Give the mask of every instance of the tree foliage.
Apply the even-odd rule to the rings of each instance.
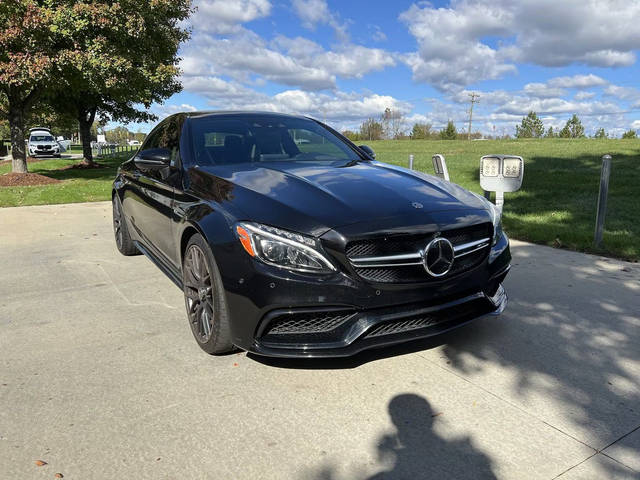
[[[555,138],[559,135],[554,131],[553,126],[550,126],[546,132],[544,136],[546,138]]]
[[[559,136],[562,138],[581,138],[585,137],[584,128],[581,122],[578,117],[574,114],[571,119],[567,121],[565,125],[561,131]]]
[[[457,139],[458,136],[457,131],[455,125],[453,121],[449,120],[449,121],[446,127],[440,131],[440,138],[444,140],[453,140]]]
[[[25,117],[40,99],[55,109],[78,120],[87,158],[91,162],[90,129],[96,115],[116,121],[147,121],[155,118],[148,111],[140,109],[139,104],[147,109],[155,102],[160,102],[180,90],[177,52],[180,44],[190,36],[182,23],[191,12],[191,0],[56,0],[1,0],[0,5],[0,89],[7,98],[14,157],[14,171],[26,171],[24,144]]]
[[[431,138],[435,134],[432,130],[432,125],[427,123],[414,123],[411,134],[412,139],[427,139]]]
[[[383,125],[371,117],[363,122],[360,128],[360,140],[379,140],[383,138],[384,132]]]
[[[635,130],[631,129],[622,134],[622,139],[633,139],[637,138],[637,134]]]
[[[608,136],[604,128],[599,128],[596,132],[594,136],[595,139],[604,139],[608,138]]]
[[[544,134],[544,127],[543,123],[539,118],[536,112],[530,111],[527,116],[523,118],[521,124],[516,126],[516,138],[541,138]]]
[[[386,108],[381,118],[381,122],[383,127],[383,134],[385,138],[396,139],[400,138],[403,134],[404,115],[401,111],[396,109]]]

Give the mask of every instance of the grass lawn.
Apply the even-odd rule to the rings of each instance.
[[[526,160],[523,187],[519,192],[506,194],[503,220],[505,231],[513,238],[549,245],[560,245],[574,250],[605,254],[636,261],[640,259],[640,222],[637,217],[640,210],[640,140],[545,139],[538,140],[452,141],[388,141],[364,142],[374,149],[380,161],[408,166],[408,154],[414,154],[414,168],[433,174],[431,155],[439,152],[445,156],[452,181],[478,193],[482,192],[479,183],[479,160],[481,156],[496,153],[520,155]],[[600,176],[601,158],[606,152],[613,156],[603,248],[595,251],[592,246]]]
[[[636,218],[640,208],[640,140],[580,140],[547,139],[541,140],[452,141],[388,141],[366,142],[375,150],[380,161],[407,166],[409,154],[415,154],[414,168],[433,174],[431,157],[435,152],[445,155],[452,181],[481,194],[478,177],[479,160],[482,155],[500,153],[521,155],[525,160],[525,173],[523,187],[519,192],[505,194],[504,228],[511,237],[538,243],[603,254],[636,261],[640,259],[640,221]],[[65,181],[60,184],[31,187],[0,187],[0,206],[12,206],[109,200],[111,185],[118,165],[132,154],[130,152],[99,160],[108,167],[103,169],[54,171],[79,160],[47,160],[29,165],[29,171],[46,175]],[[599,182],[601,158],[606,153],[613,155],[613,163],[603,249],[595,251],[592,247]],[[10,165],[0,165],[0,174],[10,171]]]
[[[131,152],[96,160],[106,168],[82,170],[59,170],[63,167],[79,163],[80,159],[55,159],[39,161],[28,165],[29,172],[45,175],[63,181],[62,183],[40,186],[0,187],[0,207],[85,202],[110,200],[111,185],[116,175],[117,167],[130,156]],[[0,165],[0,175],[11,171],[11,164]]]

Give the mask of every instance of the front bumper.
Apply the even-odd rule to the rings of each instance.
[[[333,340],[327,341],[308,342],[312,334],[267,335],[257,340],[250,351],[266,356],[298,358],[341,357],[350,356],[367,349],[378,348],[437,335],[461,326],[472,320],[488,315],[499,315],[507,305],[507,295],[502,285],[498,283],[498,287],[493,295],[481,292],[450,302],[434,306],[414,306],[407,309],[390,308],[357,312],[346,322],[333,330]]]
[[[486,315],[498,315],[506,306],[508,298],[501,284],[509,271],[511,258],[507,236],[503,235],[483,263],[460,276],[427,284],[377,284],[363,281],[341,271],[323,278],[293,273],[265,265],[252,260],[243,252],[236,252],[237,245],[227,245],[229,250],[214,252],[222,274],[230,320],[233,343],[243,349],[257,354],[278,357],[332,357],[349,356],[364,350],[436,335]]]

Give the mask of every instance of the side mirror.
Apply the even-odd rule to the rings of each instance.
[[[376,155],[373,149],[370,147],[366,145],[360,145],[359,148],[363,151],[371,158],[374,160],[376,159]]]
[[[136,157],[134,161],[139,168],[146,169],[160,169],[170,165],[171,157],[171,150],[164,148],[155,148],[141,151]]]

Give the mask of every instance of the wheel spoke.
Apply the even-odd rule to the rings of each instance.
[[[212,278],[206,254],[198,245],[192,245],[188,250],[185,256],[184,267],[184,274],[183,287],[189,319],[194,333],[200,342],[205,342],[209,340],[213,329],[214,315],[214,310],[213,287]]]
[[[211,332],[210,317],[208,313],[206,308],[203,308],[201,315],[202,326],[204,331],[205,336],[209,336]]]

